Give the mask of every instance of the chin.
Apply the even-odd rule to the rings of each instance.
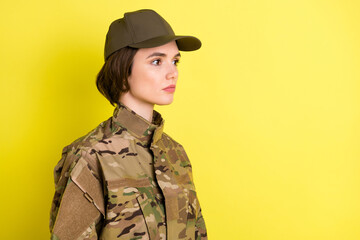
[[[153,102],[157,105],[168,105],[172,103],[173,101],[173,97],[169,98],[163,99],[161,99]]]

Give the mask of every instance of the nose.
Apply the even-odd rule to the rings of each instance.
[[[177,80],[178,76],[178,70],[176,66],[172,64],[171,64],[167,70],[166,79],[171,80]]]

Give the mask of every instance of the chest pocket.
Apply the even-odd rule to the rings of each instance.
[[[115,181],[115,185],[109,184],[108,201],[106,211],[106,217],[100,239],[104,240],[117,239],[148,239],[152,240],[157,239],[165,239],[166,233],[165,218],[163,200],[161,197],[153,187],[113,187],[117,185]]]

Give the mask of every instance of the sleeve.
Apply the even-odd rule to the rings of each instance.
[[[85,152],[73,149],[69,151],[64,147],[63,155],[55,169],[54,174],[56,190],[54,196],[51,211],[50,224],[51,240],[73,240],[98,239],[98,234],[101,229],[103,218],[105,213],[104,208],[104,200],[102,186],[100,179],[92,166],[92,160],[89,160],[89,155]]]
[[[196,220],[195,227],[195,240],[207,240],[207,232],[204,219],[202,214],[201,207],[198,216]]]
[[[196,218],[195,225],[195,240],[207,240],[207,232],[205,222],[200,205],[199,200],[198,201],[199,207],[199,211]],[[184,161],[188,164],[185,165],[189,166],[188,170],[189,170],[190,181],[191,181],[195,190],[195,187],[192,170],[191,164],[189,159],[187,155],[183,146],[181,145],[180,145],[182,153],[186,160]]]

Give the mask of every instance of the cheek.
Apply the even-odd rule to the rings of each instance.
[[[140,93],[150,93],[155,92],[159,84],[157,80],[157,73],[150,69],[145,68],[147,67],[143,67],[141,68],[134,68],[130,78],[129,79],[129,85],[133,92]]]

